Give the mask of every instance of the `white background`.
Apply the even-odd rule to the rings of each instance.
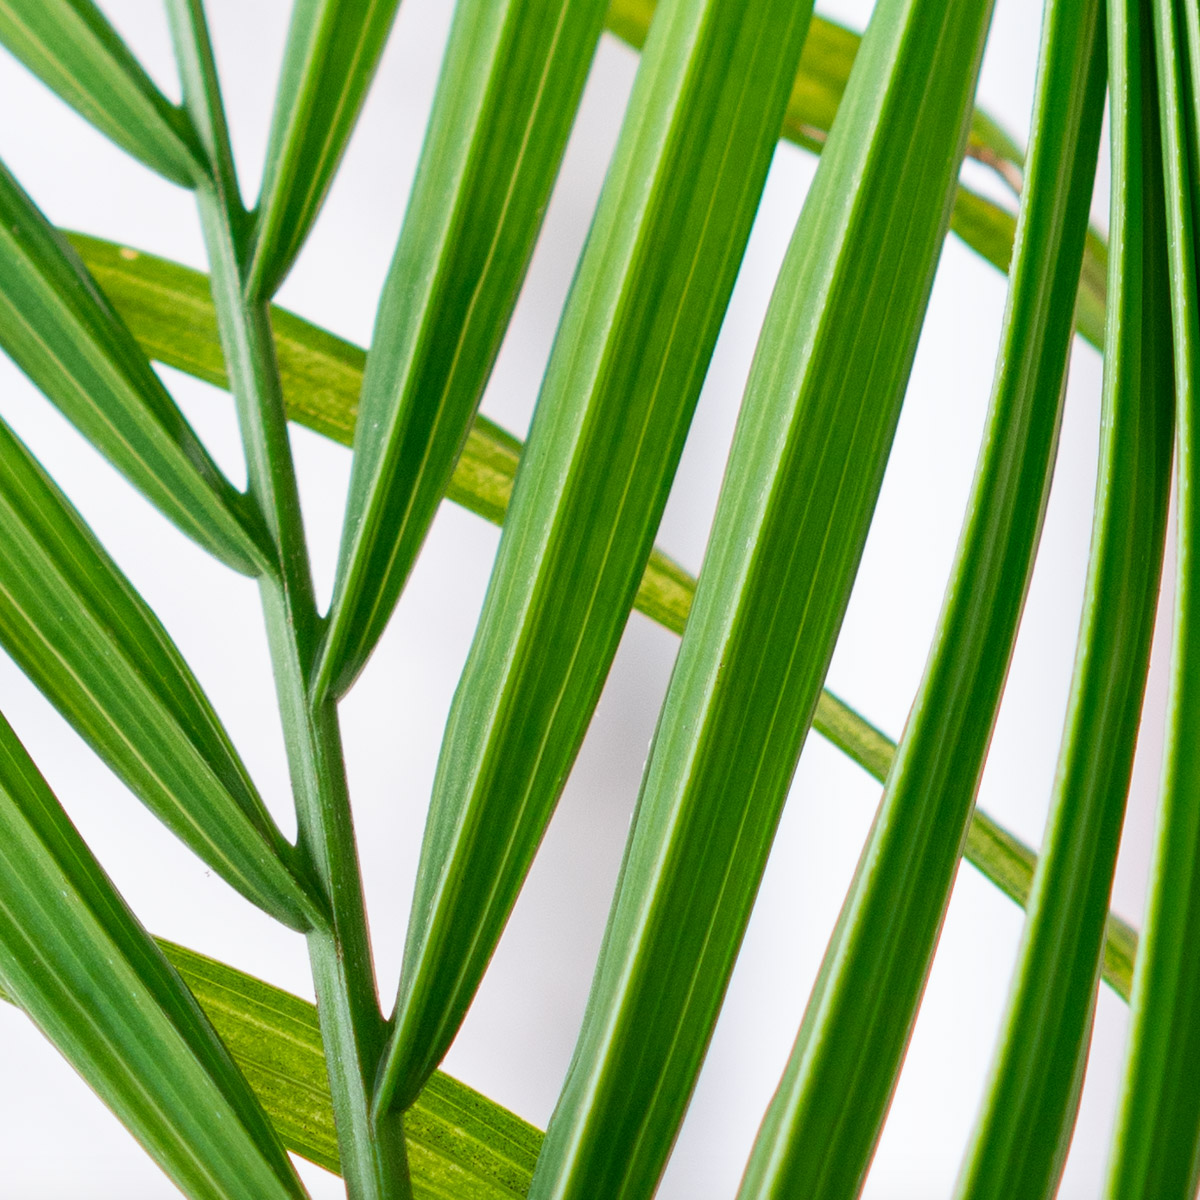
[[[560,809],[476,1005],[445,1067],[540,1126],[548,1119],[575,1037],[652,726],[678,642],[635,613]],[[937,616],[982,428],[1005,295],[1005,279],[952,238],[947,243],[878,513],[828,682],[893,737],[902,729]],[[814,735],[805,749],[756,912],[698,1092],[660,1194],[675,1200],[729,1197],[787,1051],[880,790],[862,771]],[[391,1004],[427,797],[446,711],[477,617],[499,532],[447,503],[379,652],[342,711],[382,995]],[[0,413],[29,441],[166,624],[206,687],[284,829],[293,825],[255,586],[209,561],[140,499],[5,361],[0,361]],[[922,1014],[866,1194],[920,1200],[949,1192],[982,1088],[1020,931],[1020,911],[967,865],[960,875]],[[0,659],[0,704],[104,864],[149,929],[311,996],[303,942],[251,908],[179,846],[109,774],[6,659]],[[404,0],[377,82],[326,209],[279,301],[363,346],[405,205],[450,14],[446,0]],[[1077,342],[1055,486],[1035,579],[979,803],[1034,845],[1040,840],[1068,686],[1089,532],[1097,437],[1100,355]],[[54,222],[204,266],[192,201],[109,145],[6,56],[0,56],[0,155]],[[0,1009],[0,1194],[16,1197],[164,1197],[175,1190],[21,1014]],[[637,56],[605,35],[517,316],[483,404],[488,414],[522,435],[632,80]],[[659,540],[690,569],[698,569],[742,387],[772,283],[816,161],[781,145]],[[209,0],[245,193],[256,190],[289,7],[281,0]],[[1087,1088],[1063,1196],[1099,1195],[1126,1023],[1124,1004],[1102,988]],[[981,104],[1024,141],[1032,98],[1040,8],[1033,0],[999,0],[980,90]],[[329,594],[350,452],[301,429],[293,439],[320,590]],[[1141,908],[1157,766],[1166,650],[1161,637],[1114,905],[1134,919]],[[235,481],[245,476],[226,395],[166,370],[167,383]],[[161,7],[146,0],[109,0],[103,6],[169,95],[177,92]],[[846,0],[819,8],[861,30],[870,14],[867,0]],[[317,1198],[341,1193],[335,1178],[302,1164]]]

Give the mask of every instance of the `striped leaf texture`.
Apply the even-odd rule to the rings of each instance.
[[[0,982],[183,1191],[198,1200],[239,1200],[250,1195],[275,1200],[306,1195],[261,1107],[193,997],[104,874],[5,720],[0,716]]]
[[[167,633],[67,501],[9,429],[0,427],[0,643],[78,732],[159,818],[224,879],[261,907],[294,928],[307,928],[320,913],[296,872],[297,856],[273,823],[215,713]]]
[[[265,537],[251,507],[219,471],[154,372],[138,345],[71,247],[47,221],[12,176],[0,164],[0,346],[78,429],[170,519],[201,545],[236,569],[254,575],[266,560]]]
[[[520,888],[586,729],[637,591],[759,200],[808,21],[806,5],[772,0],[748,12],[732,0],[667,0],[659,10],[639,68],[630,107],[552,351],[478,629],[449,715],[423,844],[392,1035],[379,1086],[379,1105],[407,1107],[454,1038]]]
[[[751,371],[699,584],[650,755],[579,1041],[535,1174],[531,1197],[649,1196],[655,1188],[703,1058],[849,596],[891,443],[951,206],[990,9],[987,1],[948,4],[881,0],[875,11],[777,282]]]
[[[192,186],[200,161],[195,136],[185,116],[162,95],[92,0],[4,0],[0,5],[0,41],[50,88],[114,142],[155,171],[181,186]]]
[[[468,0],[457,5],[443,69],[404,225],[380,302],[363,386],[342,549],[317,688],[341,696],[364,664],[392,612],[459,456],[514,307],[601,31],[605,0]]]
[[[296,0],[287,39],[255,220],[253,254],[247,282],[252,293],[269,297],[277,290],[296,259],[318,215],[351,136],[399,6],[399,0]]]

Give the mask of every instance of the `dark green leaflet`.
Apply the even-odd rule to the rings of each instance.
[[[883,0],[877,6],[782,268],[760,336],[698,589],[652,747],[580,1039],[535,1175],[530,1197],[643,1196],[653,1192],[700,1067],[842,619],[880,485],[950,211],[991,5],[969,0]]]
[[[206,276],[185,267],[107,242],[72,233],[74,244],[138,337],[147,355],[216,385],[228,386]],[[365,356],[362,350],[276,307],[272,319],[289,417],[345,445],[352,441],[356,404]],[[495,523],[502,522],[523,444],[483,416],[477,416],[447,490],[448,498]],[[964,854],[1019,905],[1027,900],[1037,859],[1034,852],[980,811],[975,812]],[[830,692],[821,693],[813,726],[883,783],[896,746]],[[657,549],[651,556],[635,602],[636,608],[675,632],[682,634],[695,590],[695,580]],[[1125,922],[1110,913],[1105,944],[1104,977],[1124,999],[1129,999],[1136,934]]]
[[[183,186],[191,186],[200,159],[194,133],[185,116],[165,99],[91,0],[0,0],[0,41],[37,76],[104,134],[152,169]]]
[[[187,1195],[205,1200],[240,1200],[249,1195],[266,1200],[290,1200],[306,1195],[259,1104],[187,989],[112,886],[5,721],[0,716],[0,978],[6,991],[27,1013]]]
[[[448,720],[423,844],[388,1061],[380,1082],[380,1103],[408,1104],[449,1047],[494,949],[583,737],[637,591],[761,192],[810,14],[794,0],[768,0],[749,12],[736,0],[664,0],[641,61],[629,110],[552,351],[478,629]]]
[[[1168,314],[1163,284],[1167,269],[1162,221],[1144,210],[1162,201],[1155,186],[1140,187],[1140,171],[1132,186],[1115,178],[1112,217],[1114,260],[1109,288],[1114,316],[1106,346],[1101,456],[1091,559],[1072,690],[1052,805],[1006,1021],[985,1100],[958,1186],[961,1198],[1054,1196],[1073,1130],[1092,1024],[1107,902],[1112,883],[1146,677],[1161,568],[1171,464],[1173,397]],[[1052,56],[1090,53],[1102,68],[1104,8],[1098,1],[1082,6],[1055,1],[1046,14],[1060,23],[1053,48],[1047,34],[1043,71],[1053,70]],[[1081,87],[1064,73],[1057,88],[1045,88],[1032,141],[1035,162],[1041,144],[1062,127],[1070,99]],[[1131,165],[1118,149],[1113,163]],[[1098,110],[1101,82],[1092,85]]]
[[[601,31],[605,0],[459,0],[412,196],[378,310],[365,377],[339,567],[317,688],[342,696],[364,664],[388,621],[452,474],[513,310]]]
[[[48,222],[5,168],[0,164],[0,345],[57,407],[169,518],[209,551],[237,569],[254,575],[265,561],[261,535],[252,510],[218,470],[158,378],[127,328],[87,273],[74,251]]]
[[[1003,334],[989,415],[966,517],[933,648],[874,823],[825,957],[778,1091],[769,1107],[740,1194],[743,1199],[797,1193],[820,1200],[854,1196],[861,1188],[895,1087],[953,884],[1016,635],[1050,487],[1071,334],[1071,314],[1085,241],[1103,105],[1103,60],[1097,46],[1098,10],[1087,0],[1071,0],[1050,10],[1038,85],[1037,135],[1023,198]]]
[[[1174,382],[1177,401],[1176,583],[1174,636],[1158,822],[1145,927],[1135,970],[1128,1049],[1106,1195],[1117,1200],[1184,1200],[1195,1195],[1200,1177],[1200,1098],[1195,1067],[1200,1050],[1200,962],[1195,952],[1200,912],[1200,664],[1196,635],[1200,609],[1196,557],[1200,528],[1197,474],[1200,463],[1200,307],[1197,300],[1197,117],[1200,113],[1200,16],[1194,5],[1131,0],[1110,5],[1110,89],[1113,100],[1113,220],[1128,219],[1129,315],[1139,316],[1144,337],[1152,344],[1162,388],[1169,387],[1167,330],[1173,331]]]
[[[274,294],[295,261],[315,221],[350,138],[397,11],[399,0],[298,0],[294,5],[275,106],[262,185],[256,211],[254,244],[248,276],[251,292],[267,297]]]

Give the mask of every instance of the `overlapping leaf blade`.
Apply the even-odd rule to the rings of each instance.
[[[182,112],[167,101],[91,0],[0,0],[0,42],[56,93],[107,136],[145,164],[179,185],[192,186],[200,160],[192,130]]]
[[[1144,931],[1135,970],[1128,1049],[1106,1195],[1123,1200],[1171,1200],[1194,1196],[1200,1179],[1200,1097],[1195,1066],[1200,1054],[1200,963],[1195,952],[1200,920],[1200,645],[1200,594],[1195,557],[1200,536],[1200,419],[1200,307],[1197,296],[1197,182],[1200,177],[1200,18],[1193,5],[1130,0],[1110,5],[1111,84],[1114,138],[1114,198],[1130,208],[1130,224],[1139,216],[1150,227],[1162,220],[1164,168],[1177,430],[1176,589],[1171,674],[1158,823]],[[1141,271],[1142,309],[1128,312],[1151,339],[1166,337],[1165,272],[1160,253],[1130,264]],[[1159,362],[1162,377],[1171,368]]]
[[[170,519],[208,550],[239,570],[255,574],[265,559],[250,506],[219,471],[156,375],[128,330],[69,245],[47,221],[13,177],[0,164],[0,345],[55,405]]]
[[[146,354],[217,386],[228,386],[206,277],[186,267],[93,238],[72,233],[71,240],[137,336]],[[284,309],[271,310],[277,351],[290,418],[343,444],[351,444],[365,354],[359,348],[312,325]],[[503,521],[523,444],[483,416],[477,416],[446,492],[448,498],[497,524]],[[975,811],[964,855],[1016,902],[1026,904],[1037,859],[1033,851],[983,813]],[[894,743],[830,693],[822,692],[812,725],[881,782],[885,780],[895,748]],[[693,599],[696,581],[658,549],[651,554],[634,606],[675,633],[682,633]],[[1136,934],[1125,922],[1110,914],[1105,945],[1104,977],[1124,999],[1129,999]]]
[[[273,823],[212,708],[166,632],[59,491],[8,429],[0,424],[0,643],[67,719],[155,814],[225,879],[266,910],[296,928],[306,928],[314,915],[313,903],[294,872],[294,854]]]
[[[779,1089],[768,1110],[739,1195],[745,1199],[788,1193],[817,1198],[852,1197],[861,1188],[899,1073],[949,897],[1012,652],[1050,486],[1071,336],[1071,312],[1081,263],[1098,148],[1104,85],[1103,56],[1098,52],[1099,10],[1087,0],[1051,6],[1038,83],[1038,133],[1022,204],[1010,292],[992,401],[967,515],[931,654],[872,829],[828,948]]]
[[[318,687],[343,695],[367,659],[391,615],[462,448],[512,312],[601,31],[606,0],[463,0],[458,5],[409,208],[381,299],[363,387],[342,550]]]
[[[189,992],[110,883],[7,724],[0,717],[0,982],[188,1196],[213,1200],[296,1198],[306,1195],[262,1109]]]
[[[665,0],[642,58],[629,110],[551,355],[476,637],[447,724],[422,851],[391,1041],[379,1091],[381,1104],[408,1104],[449,1047],[493,951],[583,737],[638,588],[760,196],[810,12],[803,2],[769,0],[747,12],[736,0]]]
[[[270,296],[276,291],[296,259],[316,219],[351,136],[399,5],[399,0],[296,0],[287,39],[256,216],[255,237],[248,285],[255,295]]]
[[[944,3],[883,0],[877,6],[779,277],[755,355],[697,594],[655,736],[579,1043],[535,1173],[531,1198],[651,1194],[699,1070],[842,619],[883,474],[951,206],[990,9],[988,1]]]
[[[1111,224],[1115,253],[1108,290],[1113,303],[1106,347],[1100,466],[1090,565],[1072,689],[1052,804],[1007,1015],[990,1082],[957,1190],[961,1197],[1053,1196],[1057,1189],[1074,1125],[1092,1025],[1107,903],[1112,884],[1146,678],[1161,569],[1171,463],[1173,397],[1165,232],[1154,129],[1147,127],[1145,146],[1129,141],[1118,105]],[[1060,124],[1064,106],[1058,101],[1034,118]],[[1104,6],[1096,3],[1086,20],[1100,31]],[[1073,54],[1085,44],[1074,30],[1065,44]]]

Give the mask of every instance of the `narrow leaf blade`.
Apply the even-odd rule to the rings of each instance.
[[[166,632],[59,491],[8,428],[0,424],[0,643],[66,718],[146,805],[221,876],[266,910],[296,928],[308,928],[319,912],[295,873],[295,855],[273,823],[212,708]]]
[[[110,883],[7,724],[0,717],[0,979],[8,992],[189,1196],[238,1200],[242,1197],[297,1198],[305,1193],[261,1108],[195,1001]]]
[[[388,621],[453,471],[516,302],[601,31],[605,0],[466,0],[458,4],[416,181],[381,301],[365,374],[342,548],[318,688],[342,695],[361,669]]]
[[[580,1039],[535,1174],[531,1197],[642,1196],[652,1193],[700,1068],[840,625],[873,511],[947,224],[990,10],[990,3],[879,0],[776,285],[751,372],[701,577],[651,751]]]
[[[257,209],[249,288],[254,295],[273,296],[295,261],[315,221],[352,134],[399,5],[399,0],[296,0],[289,30]]]
[[[201,163],[193,132],[182,112],[167,101],[91,0],[0,0],[0,42],[57,94],[120,147],[173,182],[190,188]]]
[[[448,720],[418,874],[393,1035],[380,1082],[380,1103],[406,1106],[452,1041],[495,946],[583,737],[637,590],[749,232],[808,22],[809,8],[792,0],[770,0],[749,11],[728,0],[665,0],[640,65],[629,111],[551,356],[479,627]]]
[[[239,570],[254,574],[265,560],[244,500],[221,474],[152,369],[131,334],[61,235],[50,225],[16,181],[0,163],[0,345],[67,418],[172,521],[205,548]]]

